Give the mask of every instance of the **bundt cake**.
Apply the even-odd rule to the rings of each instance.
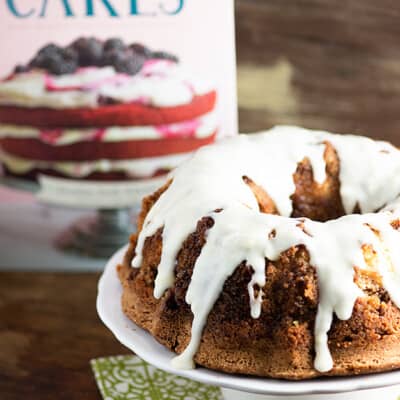
[[[123,286],[122,307],[127,316],[178,355],[172,362],[178,368],[193,368],[195,364],[220,371],[286,379],[303,379],[326,375],[351,375],[390,370],[400,367],[400,186],[400,151],[388,143],[350,135],[338,135],[282,125],[259,135],[240,135],[200,149],[195,155],[172,173],[166,185],[144,200],[138,223],[138,233],[132,236],[130,246],[118,271]]]

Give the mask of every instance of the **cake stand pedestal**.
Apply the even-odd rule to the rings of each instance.
[[[132,214],[130,209],[103,209],[97,210],[94,216],[79,219],[64,231],[55,241],[57,247],[66,251],[78,252],[93,257],[106,258],[113,254],[115,250],[119,248],[127,242],[130,235],[136,229],[132,221]]]
[[[116,266],[122,262],[127,247],[125,246],[112,257],[107,264],[98,286],[97,309],[99,315],[104,324],[109,328],[120,342],[150,364],[167,372],[207,384],[220,387],[225,400],[397,400],[400,395],[400,371],[349,377],[331,377],[300,381],[289,381],[228,374],[199,367],[192,370],[179,370],[172,367],[171,362],[175,355],[157,342],[150,334],[139,327],[126,317],[122,310],[120,301],[122,293],[122,288],[117,275]]]
[[[34,193],[39,201],[61,207],[92,210],[92,216],[79,219],[70,226],[55,239],[56,246],[65,251],[82,254],[92,257],[109,258],[115,251],[128,242],[130,236],[135,230],[133,214],[138,212],[142,198],[146,195],[155,191],[165,183],[165,177],[139,181],[104,182],[100,181],[79,181],[41,175],[38,183],[22,179],[7,177],[1,178],[1,183],[9,187]]]

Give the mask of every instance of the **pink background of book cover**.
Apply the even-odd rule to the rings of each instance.
[[[130,15],[132,1],[124,0],[38,0],[11,0],[19,13],[30,16],[17,18],[11,11],[6,1],[0,2],[0,52],[4,56],[0,58],[0,76],[6,76],[18,63],[26,63],[40,47],[50,42],[65,45],[81,36],[94,36],[101,39],[113,37],[122,37],[127,43],[140,42],[154,49],[166,50],[178,55],[182,63],[195,73],[208,78],[214,82],[218,90],[219,99],[218,106],[221,123],[221,135],[237,134],[236,62],[235,58],[234,13],[233,0],[141,0],[133,1],[137,8],[138,15]],[[107,2],[114,8],[119,17],[112,17],[105,6]],[[95,16],[87,16],[87,3],[92,3]],[[182,10],[173,16],[164,12],[177,10],[181,4]],[[66,16],[65,1],[74,15]]]

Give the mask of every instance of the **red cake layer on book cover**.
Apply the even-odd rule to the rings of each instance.
[[[46,45],[25,65],[17,65],[14,72],[0,82],[0,158],[8,173],[29,177],[36,176],[37,170],[78,179],[93,177],[98,178],[103,173],[111,176],[120,176],[143,179],[145,170],[152,176],[161,171],[166,172],[179,164],[182,156],[214,141],[218,130],[218,119],[215,110],[217,95],[213,85],[202,77],[194,76],[183,67],[176,56],[163,51],[153,51],[141,44],[135,43],[129,45],[116,38],[101,41],[94,38],[80,38],[63,47],[52,44]],[[152,163],[152,157],[159,161],[163,159],[161,163]]]

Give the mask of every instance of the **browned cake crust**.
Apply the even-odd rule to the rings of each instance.
[[[251,318],[247,286],[253,271],[243,262],[226,282],[219,298],[209,316],[195,360],[201,366],[227,372],[297,380],[326,375],[354,375],[395,369],[400,367],[400,311],[391,301],[373,267],[369,271],[356,269],[355,281],[366,295],[356,301],[351,319],[344,321],[334,319],[329,335],[329,346],[334,362],[334,368],[327,373],[320,373],[313,368],[314,350],[314,325],[318,304],[318,286],[315,268],[311,266],[307,249],[303,246],[295,246],[282,253],[278,261],[265,263],[266,285],[262,288],[264,293],[261,316],[257,319]],[[160,259],[162,244],[161,230],[145,241],[142,266],[138,269],[130,267],[138,235],[131,236],[131,243],[122,265],[118,266],[118,273],[123,287],[122,306],[126,315],[137,324],[148,331],[161,343],[176,353],[181,353],[189,343],[193,314],[184,300],[195,262],[205,242],[205,233],[213,224],[213,220],[209,216],[199,221],[196,230],[184,242],[177,258],[175,286],[165,292],[159,301],[153,297],[154,281]],[[296,191],[293,196],[293,216],[302,216],[322,221],[339,217],[345,213],[340,199],[339,162],[335,151],[328,143],[324,158],[327,163],[327,180],[321,185],[314,182],[310,162],[306,159],[300,163],[294,176]],[[268,194],[248,177],[245,180],[253,191],[263,212],[274,213],[276,209]],[[144,200],[138,223],[139,233],[145,217],[159,196],[167,189],[168,184]]]

